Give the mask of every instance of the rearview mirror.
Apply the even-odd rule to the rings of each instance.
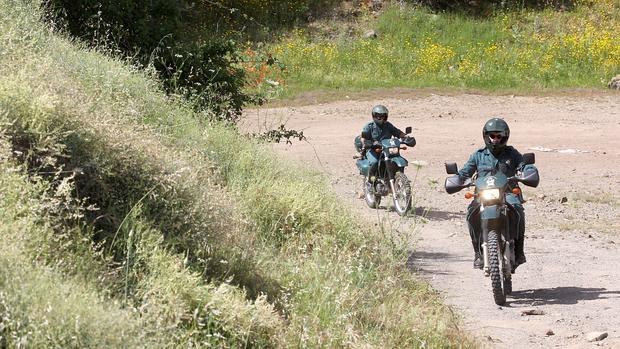
[[[446,173],[449,174],[456,174],[458,173],[458,169],[457,164],[453,162],[454,163],[445,163]]]
[[[533,153],[526,153],[524,154],[523,155],[523,163],[526,165],[535,164],[535,154]]]
[[[361,135],[361,137],[367,140],[371,139],[372,137],[369,132],[362,132]]]
[[[406,127],[405,132],[405,134],[410,134],[412,132],[412,128],[413,127],[410,126]]]

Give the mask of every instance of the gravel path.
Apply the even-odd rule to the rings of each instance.
[[[620,225],[618,218],[620,199],[617,189],[620,183],[620,93],[545,97],[421,94],[401,92],[372,99],[354,99],[302,106],[258,109],[246,111],[244,126],[254,131],[285,123],[288,128],[302,130],[309,141],[274,146],[283,156],[315,166],[327,175],[337,193],[362,216],[374,223],[388,224],[403,242],[410,244],[412,270],[428,281],[463,318],[463,325],[485,346],[496,348],[560,347],[565,348],[620,347]],[[535,151],[542,182],[538,188],[524,188],[526,217],[526,251],[528,262],[519,268],[513,278],[513,293],[502,308],[494,304],[489,279],[472,267],[472,251],[464,215],[468,202],[461,193],[450,195],[443,192],[444,162],[456,161],[461,166],[473,151],[482,145],[481,132],[484,121],[495,115],[505,118],[511,127],[510,143],[523,153]],[[361,181],[354,164],[353,138],[370,118],[369,111],[378,102],[390,108],[390,120],[398,127],[412,126],[418,145],[404,154],[411,161],[418,161],[421,165],[408,167],[406,173],[414,182],[415,213],[404,219],[386,210],[369,210],[359,196]],[[607,338],[594,342],[588,342],[590,332],[607,332]],[[535,310],[543,315],[523,315],[527,310]]]

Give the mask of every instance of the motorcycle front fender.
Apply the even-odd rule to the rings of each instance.
[[[483,241],[487,242],[488,232],[495,231],[501,234],[505,231],[505,217],[502,213],[502,208],[499,204],[494,206],[485,206],[483,210],[480,211],[481,226],[483,235]]]
[[[481,219],[484,220],[489,220],[496,219],[500,218],[501,214],[501,207],[498,205],[494,205],[492,206],[485,206],[484,209],[481,209],[480,214]]]
[[[408,165],[408,161],[404,158],[400,156],[398,156],[390,158],[390,162],[391,161],[397,166],[401,168],[403,168],[407,166]]]

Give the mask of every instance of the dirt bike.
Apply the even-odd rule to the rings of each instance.
[[[356,164],[359,170],[360,174],[364,176],[364,198],[367,205],[371,208],[378,208],[381,201],[382,197],[392,194],[395,211],[401,216],[405,215],[411,207],[412,196],[411,183],[403,171],[408,164],[408,160],[401,156],[401,150],[407,149],[407,146],[411,147],[415,146],[415,139],[407,135],[402,141],[398,138],[385,139],[378,142],[370,142],[366,144],[368,151],[372,151],[378,154],[379,161],[378,161],[374,176],[369,176],[370,165],[361,143],[359,135],[355,142],[356,148],[360,155],[353,158],[357,159]],[[407,134],[411,133],[411,127],[407,127],[404,132]]]
[[[494,300],[497,305],[504,305],[507,296],[512,292],[512,275],[516,266],[515,259],[515,244],[516,236],[510,232],[510,219],[509,210],[515,209],[506,202],[506,194],[510,192],[517,195],[521,195],[521,191],[517,184],[520,182],[527,186],[536,187],[539,182],[539,174],[535,167],[528,167],[522,172],[518,172],[514,177],[507,177],[502,171],[496,170],[491,172],[486,175],[464,180],[458,175],[458,168],[456,163],[445,163],[446,172],[455,176],[446,177],[445,188],[447,193],[452,194],[469,187],[475,187],[475,193],[469,192],[465,194],[466,199],[478,198],[480,205],[480,215],[482,231],[482,247],[485,276],[490,276]],[[523,156],[523,165],[530,165],[535,163],[535,154],[526,152]]]

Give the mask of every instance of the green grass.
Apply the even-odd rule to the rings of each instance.
[[[150,74],[63,37],[38,23],[38,2],[0,0],[0,132],[0,235],[0,334],[3,346],[62,347],[428,347],[473,346],[473,342],[457,328],[453,314],[427,285],[415,279],[405,267],[406,251],[383,239],[383,235],[358,225],[353,215],[341,204],[318,173],[285,165],[262,144],[242,136],[228,126],[207,123],[185,103],[166,97]]]
[[[375,88],[432,88],[477,89],[492,91],[518,91],[578,88],[604,88],[611,78],[620,72],[620,34],[615,30],[620,13],[620,3],[608,0],[600,0],[581,5],[569,12],[527,10],[501,13],[485,18],[475,18],[449,13],[432,14],[421,8],[409,6],[394,6],[384,11],[376,20],[370,23],[378,32],[378,39],[351,38],[334,41],[320,38],[314,39],[305,31],[297,30],[269,48],[287,67],[286,83],[288,87],[282,96],[290,96],[317,89],[360,90]]]

